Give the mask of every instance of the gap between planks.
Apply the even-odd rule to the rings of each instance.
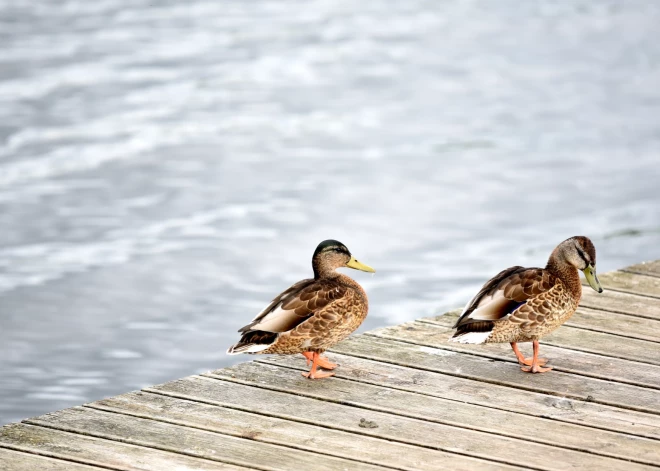
[[[656,299],[641,296],[633,294],[608,290],[601,293],[596,293],[590,289],[583,289],[583,294],[579,306],[606,312],[609,312],[642,318],[660,320],[660,303]]]
[[[298,467],[331,471],[349,466],[353,469],[372,471],[382,470],[382,467],[345,459],[322,455],[311,452],[305,452],[291,448],[223,434],[169,424],[161,421],[140,418],[84,407],[75,407],[31,419],[24,423],[37,427],[97,438],[110,442],[127,443],[141,448],[189,457],[201,462],[251,468],[267,471],[290,469],[295,462]]]
[[[637,274],[656,277],[660,278],[660,260],[656,260],[654,261],[644,262],[634,265],[625,268],[620,271],[623,271],[629,273]]]
[[[535,468],[554,469],[549,463],[559,461],[568,466],[570,459],[579,459],[586,455],[594,466],[619,466],[623,463],[630,467],[629,458],[623,459],[603,456],[589,452],[564,449],[560,454],[556,447],[502,435],[448,425],[435,420],[429,420],[427,415],[412,415],[381,408],[367,407],[345,399],[315,394],[311,397],[309,392],[278,387],[273,383],[282,384],[282,378],[266,381],[264,365],[249,364],[257,368],[250,371],[236,370],[236,374],[256,374],[260,378],[258,382],[234,378],[208,376],[207,380],[216,381],[217,385],[200,385],[199,381],[186,385],[192,378],[178,384],[168,383],[157,389],[173,396],[224,406],[227,401],[217,399],[216,394],[236,395],[235,389],[242,387],[252,391],[241,394],[271,397],[274,393],[278,403],[290,405],[286,414],[280,411],[283,407],[268,404],[250,406],[248,410],[264,414],[264,408],[274,408],[277,416],[292,419],[291,414],[308,414],[312,418],[312,423],[333,428],[344,427],[347,420],[353,424],[357,423],[357,417],[366,417],[377,422],[380,427],[374,432],[367,430],[359,433],[372,434],[394,441],[403,441],[420,446],[425,446],[456,453],[529,467],[529,461],[517,451],[522,446],[543,457]],[[268,366],[282,371],[287,378],[291,377],[286,369]],[[334,391],[346,387],[335,381]],[[217,392],[221,384],[225,393]],[[309,384],[306,379],[299,384]],[[181,394],[181,387],[188,393]],[[326,387],[320,387],[320,391],[326,391]],[[331,396],[333,392],[325,392]]]
[[[603,332],[569,326],[561,326],[551,334],[541,339],[541,345],[550,345],[564,349],[588,353],[603,357],[620,359],[642,364],[660,366],[660,357],[656,358],[652,353],[660,348],[657,342],[618,336]],[[454,312],[450,312],[433,318],[423,318],[413,322],[445,329],[446,337],[444,344],[448,347],[455,345],[463,345],[449,340],[453,333],[453,325],[456,319]],[[412,323],[408,323],[398,326],[381,328],[364,334],[371,335],[384,330],[398,328]],[[471,350],[477,351],[487,345],[499,345],[497,344],[472,345]]]
[[[660,366],[651,365],[626,358],[619,358],[601,355],[596,352],[585,352],[569,348],[566,342],[547,343],[542,342],[542,353],[558,363],[553,366],[556,371],[645,388],[660,389]],[[381,328],[365,333],[365,336],[402,342],[480,357],[505,361],[514,364],[518,364],[508,344],[467,345],[448,341],[453,331],[450,327],[454,321],[441,318],[437,320],[432,319],[415,321],[398,326]],[[344,342],[352,342],[356,336]]]
[[[247,406],[238,406],[235,401],[220,401],[216,398],[200,397],[198,391],[185,393],[169,390],[176,381],[159,386],[150,388],[146,391],[175,398],[238,410],[339,431],[352,432],[369,437],[378,438],[392,442],[446,453],[455,457],[467,458],[481,462],[501,466],[520,468],[520,464],[516,465],[508,460],[499,459],[490,455],[478,455],[462,452],[458,449],[447,449],[438,445],[436,441],[428,441],[428,437],[433,436],[436,431],[427,429],[435,424],[404,417],[397,417],[389,418],[390,414],[377,411],[369,411],[343,403],[305,396],[285,391],[274,390],[239,381],[228,381],[223,378],[199,376],[185,378],[183,380],[192,380],[196,379],[229,386],[228,391],[233,392],[238,387],[242,386],[260,394],[290,396],[295,403],[289,410],[294,410],[300,415],[300,410],[294,408],[300,406],[300,401],[311,401],[319,404],[319,411],[310,418],[281,413],[281,407],[275,407],[278,411],[255,410],[254,402]],[[378,420],[379,428],[377,432],[370,431],[369,427],[360,430],[359,422],[353,418],[347,421],[345,414],[359,412],[362,417],[366,413],[370,419]],[[402,436],[410,432],[400,426],[411,421],[415,426],[410,429],[424,439],[407,439]],[[382,427],[384,423],[397,429],[396,433],[383,434]],[[525,469],[545,469],[542,467],[531,467],[526,463],[521,466]],[[328,414],[327,410],[320,411],[329,407],[334,408],[333,414]],[[322,420],[324,416],[331,418],[330,422]],[[471,466],[466,470],[471,470],[475,468]],[[343,425],[338,422],[343,419]],[[450,469],[456,469],[453,464]],[[480,470],[484,464],[480,464]]]
[[[484,382],[528,390],[551,395],[590,401],[625,409],[633,410],[656,415],[660,414],[660,405],[655,399],[657,395],[657,389],[621,381],[613,381],[607,378],[589,376],[580,371],[556,371],[547,375],[534,375],[534,379],[528,379],[527,375],[519,371],[519,367],[511,369],[512,363],[516,364],[507,353],[498,353],[492,349],[490,353],[470,350],[468,346],[452,347],[426,339],[415,338],[426,334],[430,337],[432,333],[425,330],[426,324],[414,322],[412,329],[421,324],[422,330],[413,333],[417,336],[410,336],[411,330],[406,330],[399,334],[388,331],[364,334],[365,336],[404,343],[462,355],[463,365],[457,369],[445,368],[442,372],[450,375],[468,378]],[[608,390],[609,396],[601,392],[610,383]],[[648,403],[654,407],[649,409]],[[436,327],[431,324],[427,326]]]
[[[80,471],[117,470],[118,468],[89,464],[44,454],[38,454],[33,451],[26,451],[17,447],[5,446],[0,443],[0,471]]]
[[[338,430],[297,420],[286,419],[268,414],[217,404],[210,404],[198,398],[173,397],[167,394],[143,391],[138,393],[131,393],[86,405],[89,407],[196,428],[243,437],[247,433],[252,439],[307,450],[316,450],[319,446],[328,448],[328,455],[354,459],[358,461],[394,469],[417,469],[420,462],[426,463],[425,469],[473,469],[475,465],[484,466],[487,462],[439,450],[402,443],[353,431]],[[261,423],[257,430],[250,429],[255,423]]]
[[[646,318],[624,314],[605,312],[599,309],[590,308],[586,307],[579,307],[576,312],[564,325],[570,327],[599,332],[626,338],[638,339],[653,342],[660,343],[660,320]]]
[[[55,428],[20,423],[2,427],[0,435],[0,446],[88,465],[92,465],[118,471],[160,471],[173,468],[179,471],[215,471],[240,470],[245,471],[252,468],[247,468],[152,448],[130,444],[123,441],[103,439],[85,433],[71,432]],[[63,414],[72,410],[64,409]]]
[[[645,297],[655,299],[660,299],[660,278],[647,274],[640,274],[628,272],[624,269],[610,272],[598,276],[605,291],[608,290],[634,294]],[[582,280],[583,287],[588,286],[586,280]]]
[[[445,358],[462,357],[457,353],[402,342],[374,337],[369,340],[356,339],[349,345],[339,350],[335,347],[334,354],[339,353],[344,362],[337,374],[361,381],[430,395],[464,403],[481,405],[496,409],[551,419],[606,430],[660,440],[660,416],[629,410],[585,400],[583,396],[574,400],[562,395],[555,395],[522,389],[516,384],[496,384],[489,382],[489,388],[484,390],[481,377],[467,377],[460,374],[461,367],[443,366],[442,362]],[[368,380],[372,373],[380,382]],[[370,376],[364,375],[365,371],[370,372]]]
[[[319,460],[325,457],[335,457],[361,464],[373,465],[387,469],[404,471],[412,468],[391,465],[358,458],[351,456],[334,454],[309,447],[297,446],[291,442],[287,443],[275,440],[257,440],[253,437],[242,434],[224,432],[215,428],[202,426],[191,423],[178,420],[170,420],[146,414],[132,413],[118,408],[99,406],[92,403],[81,406],[87,409],[98,411],[119,416],[133,417],[172,425],[186,429],[198,430],[226,436],[251,440],[289,448],[293,450],[312,453],[319,456]],[[182,401],[184,399],[177,399]],[[214,406],[219,408],[221,406]]]
[[[542,440],[543,431],[533,432],[533,427],[529,422],[549,420],[556,422],[565,422],[562,428],[568,432],[572,427],[578,427],[571,431],[577,436],[582,433],[598,434],[602,436],[603,443],[610,442],[610,447],[615,439],[612,434],[624,435],[626,433],[619,430],[605,429],[601,427],[595,427],[590,424],[563,420],[559,418],[542,414],[532,414],[515,410],[494,407],[490,405],[476,403],[429,393],[425,391],[419,381],[415,383],[416,389],[401,387],[396,387],[389,384],[385,385],[379,382],[367,380],[362,376],[349,375],[355,368],[351,368],[348,374],[338,370],[336,378],[357,383],[363,383],[383,388],[388,388],[409,393],[432,397],[440,401],[451,401],[458,409],[466,409],[461,413],[468,418],[481,408],[496,411],[495,415],[501,415],[502,422],[508,419],[503,414],[516,414],[507,416],[515,422],[519,422],[519,429],[526,431],[530,430],[529,435],[522,434],[516,435],[480,427],[478,422],[470,426],[456,419],[442,422],[449,425],[476,430],[553,445],[552,439]],[[646,450],[633,450],[627,455],[606,452],[574,445],[566,445],[556,444],[555,446],[643,463],[656,465],[660,464],[660,455],[656,461],[646,461],[638,459],[638,453],[649,453],[649,448],[656,450],[660,445],[649,440]],[[281,358],[284,363],[273,360],[266,360],[258,362],[272,366],[281,366],[297,371],[304,371],[305,368],[291,364],[290,358]],[[409,368],[403,367],[396,372],[400,374]],[[348,360],[349,356],[341,355],[340,359]],[[516,415],[525,416],[522,421],[517,419]],[[608,432],[604,434],[595,430],[602,430]],[[660,439],[660,435],[656,438]]]
[[[413,392],[391,390],[354,381],[335,379],[334,393],[300,380],[296,384],[296,389],[289,389],[278,386],[290,374],[283,368],[272,365],[253,365],[251,369],[236,369],[232,378],[223,370],[207,376],[259,388],[265,388],[282,393],[325,401],[373,412],[426,422],[445,429],[434,432],[435,437],[441,432],[454,447],[467,443],[481,443],[484,448],[502,453],[510,452],[514,456],[507,459],[518,459],[518,449],[523,446],[531,455],[544,456],[537,465],[550,467],[550,461],[567,460],[560,467],[566,466],[572,461],[581,460],[581,454],[589,455],[590,465],[596,465],[595,456],[604,456],[602,449],[605,445],[622,450],[622,442],[629,442],[623,435],[619,436],[617,446],[616,433],[596,433],[592,430],[589,439],[591,446],[585,445],[584,435],[569,435],[563,431],[574,427],[547,419],[503,412],[485,407],[467,405]],[[629,452],[626,456],[612,452],[606,456],[618,460],[641,462],[648,465],[660,464],[659,460],[648,460],[657,451],[657,443],[647,439],[636,457]],[[370,403],[369,398],[378,398],[377,405]],[[600,462],[599,466],[613,466],[614,464]],[[565,450],[557,455],[553,450],[557,448]],[[513,463],[520,465],[529,465],[526,461]],[[520,444],[511,444],[509,440],[520,441]],[[549,448],[537,448],[542,444]],[[556,440],[565,442],[557,445]],[[250,380],[251,375],[258,379]],[[513,424],[525,424],[518,427]],[[605,434],[608,438],[603,440]]]

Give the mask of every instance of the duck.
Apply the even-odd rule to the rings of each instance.
[[[297,282],[274,298],[251,322],[240,329],[241,339],[227,350],[227,354],[302,354],[311,366],[310,371],[302,373],[307,379],[318,379],[334,376],[332,372],[317,369],[332,370],[337,366],[322,355],[326,350],[346,338],[362,324],[368,314],[368,298],[366,292],[357,282],[347,275],[337,272],[338,268],[346,267],[366,272],[375,273],[373,268],[355,259],[345,244],[333,239],[320,242],[312,256],[313,277]]]
[[[542,373],[550,371],[553,367],[544,367],[548,360],[539,357],[539,340],[559,327],[575,313],[582,295],[579,271],[583,272],[590,287],[599,293],[603,292],[596,270],[596,250],[592,241],[586,236],[574,236],[563,241],[552,251],[545,268],[527,268],[516,266],[505,269],[486,282],[481,289],[467,304],[453,327],[456,331],[449,340],[467,344],[500,343],[510,343],[522,370],[529,373]],[[533,358],[525,358],[517,347],[519,342],[533,342]]]

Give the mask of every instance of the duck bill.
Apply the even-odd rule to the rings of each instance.
[[[351,259],[346,263],[346,266],[355,269],[367,272],[374,273],[375,273],[375,269],[369,266],[358,261],[353,257],[351,255]]]
[[[589,264],[583,271],[584,274],[587,281],[592,288],[599,293],[603,293],[603,289],[599,281],[597,276],[595,267]]]

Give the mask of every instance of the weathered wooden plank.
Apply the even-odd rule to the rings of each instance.
[[[147,418],[260,441],[361,461],[393,469],[407,469],[442,470],[462,468],[467,469],[479,466],[484,463],[466,457],[371,437],[233,409],[146,392],[134,392],[88,404],[89,407]]]
[[[428,400],[428,404],[435,403],[434,409],[441,411],[441,419],[434,418],[450,425],[456,424],[462,427],[490,432],[531,441],[629,460],[660,465],[660,441],[648,439],[634,439],[621,433],[599,430],[579,425],[558,422],[545,417],[514,413],[497,408],[467,403],[460,400],[448,400],[436,394],[431,393],[437,400]],[[344,373],[345,365],[337,373],[337,378],[343,378],[380,387],[389,385],[375,379],[374,370],[387,371],[389,383],[405,383],[410,377],[411,369],[375,364],[365,365],[367,369],[353,370],[353,375],[349,376]],[[415,382],[408,388],[396,387],[393,389],[425,395],[419,383],[438,377],[435,373],[417,370],[413,373]],[[284,366],[298,370],[305,370],[304,365],[290,357],[276,357],[262,361],[267,364]],[[367,397],[371,397],[379,390],[375,388],[366,388]],[[405,393],[398,395],[393,393],[393,400],[406,397]],[[415,399],[417,403],[426,399]],[[345,355],[341,360],[349,360]]]
[[[649,297],[660,298],[660,278],[656,277],[620,271],[614,271],[599,275],[599,279],[605,291],[609,289],[613,290],[626,292]],[[586,284],[586,280],[582,279],[583,284]]]
[[[353,406],[372,411],[384,412],[435,423],[446,428],[445,433],[454,447],[469,444],[462,452],[469,455],[474,450],[473,445],[478,443],[480,448],[488,450],[491,455],[500,454],[503,461],[530,466],[529,456],[536,456],[534,466],[562,469],[580,463],[581,468],[619,466],[624,463],[627,468],[631,463],[566,448],[559,449],[557,443],[571,443],[582,447],[586,439],[582,435],[581,440],[565,439],[560,430],[552,430],[551,420],[504,412],[478,406],[464,405],[434,397],[376,386],[370,384],[333,378],[333,388],[320,386],[301,377],[293,378],[290,369],[264,364],[248,363],[236,368],[228,368],[209,374],[226,380],[251,383],[256,386]],[[560,424],[560,428],[577,427],[567,424]],[[599,444],[600,448],[612,445],[607,442]],[[526,449],[525,456],[521,456],[520,449]],[[529,434],[526,440],[523,434]],[[553,443],[548,446],[541,443]]]
[[[12,450],[4,448],[0,448],[0,471],[99,471],[108,468],[102,468],[74,463],[70,461],[60,460],[28,453]]]
[[[660,259],[655,261],[643,262],[639,264],[633,265],[622,270],[622,271],[627,272],[647,275],[660,277]]]
[[[609,290],[599,294],[590,289],[584,289],[580,306],[610,312],[615,312],[646,318],[660,320],[660,302],[656,299],[632,294]]]
[[[564,325],[626,337],[654,342],[660,342],[660,320],[649,319],[622,314],[597,310],[584,307],[580,307],[576,312]]]
[[[473,354],[443,357],[439,360],[446,362],[449,369],[460,370],[465,377],[521,388],[554,395],[584,400],[588,399],[603,404],[651,413],[660,413],[660,399],[656,390],[567,373],[558,370],[548,374],[529,375],[521,372],[518,366],[511,364],[511,359],[502,346],[490,345],[478,345],[450,344],[447,340],[449,331],[447,326],[416,322],[394,327],[383,328],[367,333],[373,336],[411,342],[416,344],[459,352],[468,352]],[[501,359],[505,361],[494,361],[489,358]],[[484,358],[485,351],[489,353],[488,358]]]
[[[458,469],[499,469],[504,464],[492,463],[478,459],[474,461],[470,456],[483,457],[487,460],[503,462],[513,454],[511,441],[503,437],[501,443],[506,443],[507,450],[486,450],[480,447],[478,438],[485,434],[472,435],[473,440],[456,441],[451,435],[457,429],[440,424],[349,406],[334,400],[326,401],[261,387],[262,374],[258,373],[250,376],[256,385],[244,385],[232,378],[231,382],[222,380],[218,377],[189,377],[149,388],[150,392],[242,410],[265,415],[354,433],[432,449],[465,454],[469,456],[452,455],[447,463]],[[521,466],[527,469],[545,469],[527,462]],[[524,461],[521,457],[513,457],[519,462]],[[329,392],[336,391],[334,386]],[[260,365],[263,369],[269,366]]]
[[[121,471],[161,471],[166,470],[189,471],[211,471],[246,470],[247,468],[195,458],[188,456],[112,441],[93,438],[88,436],[24,424],[12,424],[0,428],[0,447],[7,447],[48,456]]]
[[[654,365],[660,365],[660,356],[654,353],[660,349],[657,343],[644,340],[635,339],[563,325],[551,334],[542,338],[541,345],[551,345],[568,349],[596,354],[605,357],[616,358]],[[423,319],[424,323],[436,324],[446,328],[454,324],[455,318],[451,315]],[[451,336],[450,330],[445,334],[445,341]]]
[[[241,438],[125,415],[116,414],[83,407],[75,407],[31,419],[27,423],[55,428],[61,430],[85,434],[108,440],[118,440],[124,442],[235,465],[271,470],[311,469],[318,470],[339,470],[348,469],[381,470],[385,468],[355,461],[337,458],[256,441],[246,438]]]
[[[339,376],[432,395],[458,401],[549,418],[562,421],[651,438],[660,439],[660,416],[602,405],[597,403],[547,395],[515,387],[509,387],[491,383],[485,384],[478,378],[472,379],[466,378],[464,370],[446,357],[457,356],[456,352],[374,337],[358,335],[346,340],[334,347],[330,356],[342,365],[336,371]],[[418,369],[437,374],[420,376]],[[338,356],[336,352],[346,354]],[[396,364],[406,368],[401,369]]]

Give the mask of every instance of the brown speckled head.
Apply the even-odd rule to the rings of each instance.
[[[584,270],[590,265],[596,267],[596,253],[594,245],[588,237],[584,236],[574,236],[560,243],[551,255],[551,260],[552,258],[561,263],[567,263],[579,270]]]
[[[322,242],[317,246],[312,259],[312,264],[315,278],[325,277],[333,274],[337,268],[344,267],[351,260],[351,254],[347,247],[339,241],[330,239]]]
[[[549,258],[547,268],[556,273],[565,273],[569,270],[577,269],[583,272],[590,286],[599,293],[603,291],[596,273],[596,254],[595,247],[591,240],[585,236],[574,236],[564,241],[557,246]]]
[[[338,241],[334,240],[325,240],[318,245],[315,251],[312,259],[312,263],[315,279],[337,276],[336,269],[342,267],[347,267],[368,272],[375,272],[374,269],[356,260],[345,245]]]

